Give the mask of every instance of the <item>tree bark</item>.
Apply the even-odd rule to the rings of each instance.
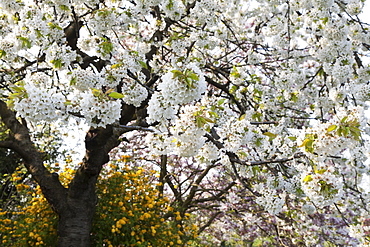
[[[61,208],[59,212],[58,233],[58,246],[62,247],[77,246],[86,247],[90,246],[90,236],[97,198],[95,192],[95,186],[98,174],[92,176],[84,171],[84,163],[78,170],[73,180],[70,185],[66,198],[66,202],[63,208]]]
[[[92,200],[85,200],[81,198],[68,198],[66,203],[66,207],[61,211],[59,215],[58,232],[58,246],[61,247],[76,247],[74,246],[89,247],[90,245],[90,234],[92,226],[92,222],[94,214],[95,205],[95,201],[92,197]]]

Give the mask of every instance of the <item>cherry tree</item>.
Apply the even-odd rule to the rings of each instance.
[[[228,241],[237,235],[243,236],[238,241],[250,242],[263,241],[285,245],[358,245],[368,243],[369,194],[362,185],[369,171],[367,160],[369,155],[368,120],[365,113],[368,109],[370,69],[368,59],[370,46],[369,25],[359,18],[365,1],[357,0],[260,0],[256,1],[184,0],[116,1],[112,0],[24,1],[2,0],[0,7],[0,117],[10,133],[0,146],[17,152],[53,209],[59,216],[58,233],[60,246],[88,246],[96,200],[95,188],[100,171],[109,160],[110,151],[120,145],[128,151],[136,150],[135,145],[125,145],[123,134],[134,133],[139,140],[136,147],[146,149],[145,160],[157,164],[164,193],[172,193],[183,213],[192,212],[198,215],[204,230],[214,222],[223,237],[216,237],[212,241]],[[38,140],[30,136],[39,124],[48,123],[65,128],[73,121],[84,121],[90,128],[85,137],[86,154],[67,188],[62,185],[56,173],[52,173],[44,166],[45,158],[35,145]]]

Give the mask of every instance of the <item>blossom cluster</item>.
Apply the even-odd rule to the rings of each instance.
[[[315,170],[312,174],[308,174],[302,173],[302,189],[309,199],[314,205],[318,207],[322,207],[330,205],[339,201],[343,195],[343,182],[341,178],[334,174],[335,170],[332,166],[324,166],[319,164]]]
[[[54,89],[45,89],[41,87],[38,87],[33,84],[26,84],[24,87],[24,94],[27,95],[23,98],[16,100],[14,108],[18,113],[21,116],[33,122],[39,122],[43,121],[50,122],[57,120],[64,115],[64,111],[65,107],[64,103],[65,101],[65,97]]]
[[[124,92],[122,100],[126,103],[129,104],[139,107],[140,106],[142,102],[146,100],[148,96],[148,90],[143,86],[132,80],[125,80],[123,84],[122,85],[122,92]]]
[[[206,89],[205,79],[203,74],[196,64],[191,63],[183,71],[179,70],[173,70],[164,74],[161,78],[161,82],[158,86],[159,91],[154,94],[149,102],[148,109],[149,110],[148,122],[152,123],[157,121],[164,124],[169,120],[174,119],[176,108],[180,105],[189,103],[195,100],[199,100]]]
[[[119,119],[121,108],[121,102],[117,101],[109,100],[108,98],[101,95],[94,95],[93,91],[89,91],[81,94],[82,98],[80,102],[81,112],[88,123],[93,127],[104,127],[109,124],[113,123]]]

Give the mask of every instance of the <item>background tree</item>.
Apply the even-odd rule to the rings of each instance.
[[[302,2],[285,0],[235,1],[202,0],[186,1],[162,0],[142,1],[9,1],[0,2],[0,80],[0,117],[8,130],[6,139],[0,142],[0,146],[17,152],[54,211],[58,214],[58,246],[89,246],[97,198],[96,185],[102,168],[110,159],[109,152],[134,134],[142,138],[132,150],[148,150],[141,162],[155,166],[163,185],[159,190],[173,195],[180,217],[191,211],[203,225],[200,232],[216,221],[222,234],[207,237],[224,245],[239,242],[278,245],[357,245],[368,241],[368,194],[361,185],[369,171],[367,163],[369,142],[366,112],[368,106],[370,70],[368,65],[369,45],[368,25],[359,18],[364,2],[357,0],[338,1],[310,0]],[[57,126],[67,126],[71,119],[83,120],[90,128],[85,137],[86,153],[69,185],[62,185],[58,173],[47,169],[32,127],[49,122]],[[242,238],[233,238],[242,232]]]

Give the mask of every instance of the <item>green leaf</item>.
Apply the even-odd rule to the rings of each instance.
[[[314,150],[313,145],[313,144],[315,140],[310,138],[311,137],[309,137],[305,139],[300,146],[297,147],[305,147],[305,151],[312,153],[313,153]]]
[[[263,144],[262,143],[263,138],[257,138],[255,143],[257,147],[259,147]]]
[[[196,88],[196,85],[195,87],[194,82],[191,78],[187,77],[185,78],[185,82],[189,89],[190,88]]]
[[[168,4],[166,6],[167,9],[170,10],[173,8],[174,4],[173,0],[170,0]]]
[[[55,23],[49,22],[48,25],[51,29],[55,29],[62,30],[64,29],[62,28],[58,25]]]
[[[318,76],[324,76],[326,74],[324,70],[322,69],[324,68],[320,68],[318,72],[317,73]]]
[[[312,175],[308,175],[302,180],[305,182],[309,182],[313,180],[312,177]]]
[[[224,103],[226,99],[222,98],[224,99],[221,99],[217,101],[217,105],[219,105],[219,106],[223,104]]]
[[[298,96],[297,98],[298,92],[293,92],[290,94],[291,96],[290,100],[296,103],[298,100]]]
[[[54,68],[59,69],[61,68],[63,64],[61,59],[54,59],[56,60],[52,60],[51,62],[54,66]]]
[[[31,48],[32,45],[30,40],[28,38],[24,37],[18,37],[19,40],[22,41],[22,48]]]
[[[174,80],[176,78],[181,82],[185,83],[188,87],[189,88],[196,88],[195,83],[197,81],[199,81],[199,76],[190,70],[186,69],[185,72],[182,72],[178,70],[172,70]]]
[[[207,122],[206,118],[199,116],[197,117],[196,118],[196,124],[198,128],[202,128]]]
[[[361,132],[362,131],[358,128],[353,126],[349,126],[349,128],[351,132],[352,133],[356,133],[360,134]]]
[[[232,70],[230,74],[230,76],[236,78],[240,78],[241,76],[241,75],[238,71],[235,65],[234,65]]]
[[[171,71],[173,74],[173,78],[177,78],[183,76],[183,73],[181,71],[177,70],[173,70]]]
[[[15,86],[11,87],[11,89],[17,92],[24,92],[25,90],[26,89],[22,86]]]
[[[124,95],[120,93],[116,92],[110,92],[112,93],[108,94],[108,96],[115,99],[119,99],[124,97]]]
[[[214,123],[215,122],[211,119],[207,117],[202,117],[204,118],[206,122],[210,123]]]
[[[70,84],[71,86],[76,85],[77,81],[77,79],[78,78],[74,77],[70,80]]]
[[[290,136],[287,138],[293,141],[296,141],[297,138],[293,136]]]
[[[146,69],[148,69],[148,67],[146,63],[142,61],[139,61],[139,62],[141,66],[142,67]]]
[[[305,148],[305,150],[308,152],[313,153],[314,150],[313,147],[314,140],[310,140],[306,143]]]
[[[256,112],[252,114],[252,119],[259,121],[262,121],[262,118],[263,114],[259,112]]]
[[[339,126],[336,131],[336,133],[338,136],[342,136],[342,126]]]
[[[35,31],[37,35],[36,34],[37,38],[41,38],[44,37],[40,30],[36,29],[35,30]]]
[[[217,113],[212,111],[208,111],[209,115],[215,118],[218,118],[219,117]]]
[[[348,136],[350,132],[350,131],[349,127],[342,127],[343,130],[342,133],[344,137],[348,137]]]
[[[192,72],[190,74],[189,72],[188,78],[189,78],[194,81],[199,81],[199,79],[198,75]]]
[[[106,42],[101,42],[103,43],[99,44],[100,49],[102,50],[104,54],[108,54],[112,52],[113,50],[113,44],[109,41],[104,41]]]
[[[0,58],[4,57],[5,55],[6,57],[6,52],[4,50],[0,50]]]
[[[255,177],[256,176],[257,176],[261,170],[259,166],[254,166],[252,167],[252,171]]]
[[[349,59],[346,59],[341,61],[341,65],[349,65],[350,64],[348,60]]]
[[[60,5],[58,6],[62,9],[61,10],[65,11],[69,11],[71,9],[66,5]]]
[[[240,121],[242,121],[244,118],[245,120],[246,114],[244,114],[242,115],[237,119]]]
[[[320,19],[322,20],[324,25],[326,25],[329,19],[328,17],[325,17]]]
[[[320,174],[324,174],[326,171],[326,169],[321,169],[319,170],[315,170],[315,173]]]
[[[92,94],[96,97],[99,97],[100,96],[102,92],[98,89],[93,88],[92,90]]]
[[[236,85],[234,85],[229,89],[231,90],[229,90],[231,94],[235,92],[238,88]]]
[[[115,69],[120,67],[124,64],[120,63],[116,63],[118,64],[114,64],[110,67],[113,69]]]
[[[330,125],[327,129],[327,131],[328,133],[337,129],[337,126],[335,125]]]
[[[270,132],[264,132],[263,135],[267,136],[271,139],[269,139],[270,141],[276,138],[277,136],[277,135]]]

